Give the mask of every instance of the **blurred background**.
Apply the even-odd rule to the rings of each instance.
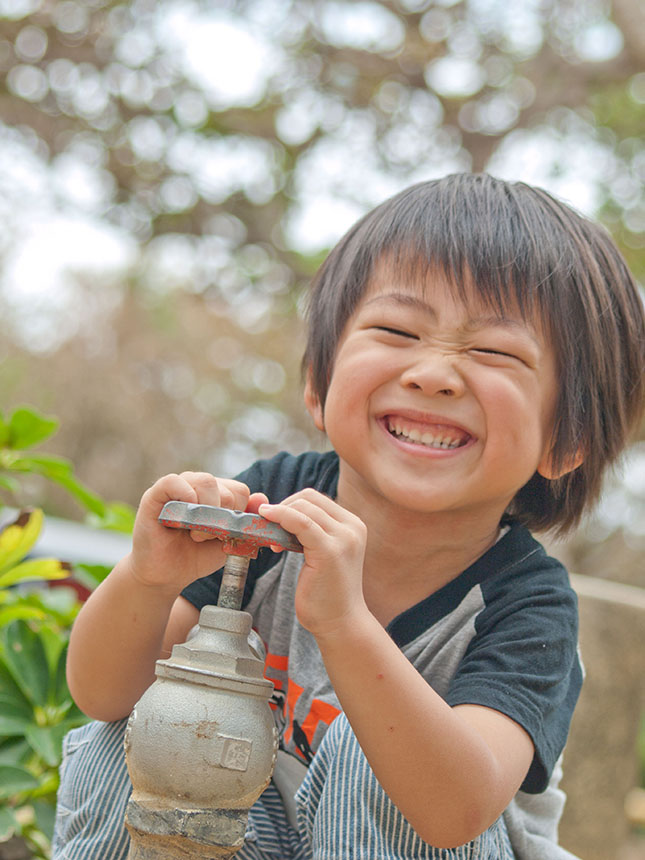
[[[77,476],[102,497],[136,504],[143,490],[164,472],[195,468],[231,476],[259,457],[325,445],[310,424],[301,402],[302,301],[307,282],[330,247],[363,212],[410,183],[459,171],[483,171],[540,185],[607,225],[641,283],[645,278],[645,8],[639,0],[405,0],[386,2],[342,2],[338,0],[133,0],[0,0],[0,411],[28,403],[61,421],[48,450],[73,461]],[[554,547],[574,571],[634,586],[645,586],[645,433],[607,486],[601,507],[571,539]],[[84,514],[70,496],[32,475],[22,483],[18,503],[37,500],[49,513],[79,519]]]

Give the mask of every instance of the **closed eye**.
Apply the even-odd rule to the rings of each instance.
[[[418,337],[412,333],[395,328],[387,326],[376,325],[372,327],[379,331],[385,332],[393,335],[411,339],[418,339]]]
[[[500,350],[485,348],[473,348],[471,351],[478,354],[485,355],[489,355],[495,357],[506,358],[515,360],[525,364],[526,362],[519,356],[513,353]]]
[[[515,357],[510,353],[504,352],[500,350],[489,349],[485,348],[474,348],[473,351],[475,352],[494,355],[498,355],[510,357]]]

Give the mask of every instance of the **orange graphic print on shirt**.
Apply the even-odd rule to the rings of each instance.
[[[326,729],[341,711],[335,705],[318,698],[308,698],[305,689],[288,676],[288,656],[275,655],[268,652],[265,662],[265,677],[272,681],[275,688],[271,703],[285,748],[295,751],[307,764],[312,760],[315,749]],[[325,725],[323,731],[318,731],[321,724]]]

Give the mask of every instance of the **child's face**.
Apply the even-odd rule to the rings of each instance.
[[[341,460],[339,500],[347,481],[366,502],[384,500],[402,508],[427,513],[447,511],[501,515],[514,495],[538,470],[549,476],[549,451],[557,386],[554,354],[540,330],[510,311],[500,317],[474,298],[467,306],[456,295],[450,284],[439,274],[422,285],[399,281],[388,266],[377,270],[340,340],[323,414],[309,387],[307,403],[318,426],[325,430]]]

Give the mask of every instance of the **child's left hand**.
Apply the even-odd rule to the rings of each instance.
[[[326,496],[312,489],[307,488],[289,497],[279,505],[262,504],[258,511],[260,515],[296,535],[303,546],[305,561],[300,576],[296,593],[296,612],[299,622],[315,636],[333,634],[347,628],[356,614],[367,611],[362,588],[363,566],[367,533],[364,523],[357,517]]]

